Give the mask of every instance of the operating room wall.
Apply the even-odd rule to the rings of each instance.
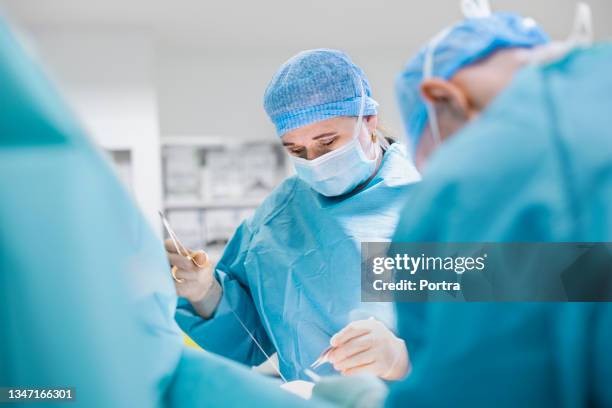
[[[234,49],[224,53],[218,50],[180,50],[165,50],[159,61],[157,84],[158,82],[161,134],[168,137],[175,135],[205,135],[226,137],[230,139],[275,139],[275,132],[263,109],[263,95],[268,82],[278,67],[300,49],[272,49],[261,51]],[[380,115],[386,127],[401,136],[401,122],[396,107],[393,89],[393,78],[401,67],[404,57],[393,50],[373,49],[358,50],[345,48],[366,73],[372,85],[374,98],[380,103]]]
[[[150,36],[140,30],[128,29],[123,30],[86,27],[36,27],[28,29],[27,34],[35,52],[59,85],[86,130],[105,151],[129,151],[131,155],[130,177],[131,181],[128,186],[153,227],[159,232],[157,209],[161,208],[160,137],[156,86],[154,82],[154,51]]]

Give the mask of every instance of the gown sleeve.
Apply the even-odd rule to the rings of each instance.
[[[221,259],[215,269],[215,276],[221,285],[223,292],[220,302],[213,316],[209,319],[205,319],[198,315],[188,300],[180,297],[175,317],[181,329],[199,345],[206,350],[248,365],[257,365],[266,360],[265,356],[251,337],[252,335],[269,356],[275,350],[262,324],[250,290],[245,267],[245,261],[252,235],[248,221],[244,221],[239,227],[225,249]]]

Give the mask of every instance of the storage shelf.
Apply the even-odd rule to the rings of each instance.
[[[161,138],[161,146],[178,147],[211,148],[219,147],[224,148],[234,148],[249,145],[269,145],[276,146],[280,145],[277,139],[239,139],[216,136],[167,136]]]
[[[237,138],[224,138],[211,136],[201,137],[190,135],[167,137],[161,140],[163,187],[163,206],[173,227],[179,236],[183,237],[186,245],[196,248],[202,247],[211,252],[211,258],[220,258],[226,243],[243,220],[251,217],[267,196],[284,177],[290,174],[289,161],[277,139],[263,140],[241,140]]]

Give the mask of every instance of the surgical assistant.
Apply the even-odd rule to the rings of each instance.
[[[415,189],[402,216],[394,242],[612,242],[612,117],[611,44],[590,45],[575,35],[573,43],[552,49],[539,40],[528,46],[519,42],[489,48],[469,49],[466,45],[486,42],[535,27],[517,16],[504,25],[505,16],[496,15],[468,19],[447,31],[434,50],[424,49],[407,67],[397,83],[407,126],[417,151],[429,158],[422,183]],[[413,406],[439,406],[504,407],[529,406],[551,407],[612,406],[612,362],[607,345],[612,337],[612,308],[609,303],[570,303],[460,304],[430,303],[426,310],[424,348],[414,363],[410,378],[393,386],[386,406],[403,406],[406,400]],[[470,69],[494,67],[501,62],[516,71],[501,88],[489,87],[494,98],[471,113],[458,100],[476,101]],[[411,307],[407,304],[398,304],[399,333],[409,337],[411,329],[401,315]],[[434,83],[426,84],[427,76],[422,68],[428,52],[432,55]],[[423,137],[433,141],[437,132],[442,145],[423,146]],[[431,126],[432,115],[426,115],[425,103],[431,103],[437,123]],[[439,94],[445,90],[453,91],[453,83],[467,94]],[[450,117],[466,118],[461,127],[448,121]],[[511,47],[535,48],[530,54]],[[525,56],[530,56],[524,64],[512,65]],[[406,96],[424,94],[428,101]],[[481,85],[487,78],[479,75]],[[524,32],[518,38],[527,38]]]
[[[396,227],[400,209],[410,189],[420,178],[403,145],[388,140],[376,129],[377,106],[364,73],[343,52],[320,49],[300,53],[283,64],[266,89],[264,105],[295,167],[297,175],[287,179],[266,199],[253,216],[240,225],[214,269],[213,288],[218,283],[220,294],[218,303],[200,314],[197,301],[181,298],[176,314],[177,323],[203,348],[249,365],[261,364],[266,357],[244,330],[242,322],[268,354],[277,351],[280,369],[286,379],[306,378],[303,372],[329,345],[332,338],[339,346],[351,341],[352,334],[370,334],[390,340],[393,348],[381,349],[365,369],[384,378],[400,378],[407,370],[407,356],[404,342],[394,336],[394,316],[392,304],[360,303],[360,243],[364,241],[389,241]],[[338,370],[350,373],[352,361],[337,353],[332,362]],[[178,270],[177,277],[188,280],[195,272]],[[319,374],[335,373],[331,365],[323,365]],[[189,282],[176,283],[179,292]],[[182,262],[170,253],[170,261]]]

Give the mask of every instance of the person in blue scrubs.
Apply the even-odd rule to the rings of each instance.
[[[364,73],[342,52],[326,49],[300,52],[281,66],[265,90],[264,105],[298,174],[285,180],[263,203],[252,217],[241,224],[228,244],[219,262],[213,267],[199,268],[176,252],[171,242],[166,245],[170,262],[175,267],[177,293],[181,296],[175,317],[181,328],[204,349],[249,365],[261,364],[272,353],[277,352],[281,374],[288,380],[309,378],[303,373],[331,343],[336,349],[328,356],[331,364],[321,366],[317,373],[350,375],[367,372],[389,380],[402,378],[408,370],[408,355],[404,342],[394,335],[394,312],[391,304],[360,303],[360,243],[366,241],[389,241],[396,228],[400,210],[410,189],[420,178],[404,146],[385,138],[377,128],[377,106]],[[202,265],[206,258],[201,251],[192,254]]]
[[[418,161],[425,169],[422,183],[411,193],[394,237],[394,242],[612,242],[612,82],[609,69],[612,64],[612,43],[588,46],[588,35],[575,35],[572,42],[546,46],[546,36],[531,21],[515,15],[496,14],[465,19],[430,42],[406,67],[398,79],[397,85],[401,108]],[[516,407],[521,406],[556,407],[612,407],[612,359],[607,346],[612,340],[612,305],[608,303],[429,303],[425,313],[423,347],[407,380],[392,385],[386,406]],[[398,303],[399,333],[407,339],[412,329],[402,319],[412,305]]]

